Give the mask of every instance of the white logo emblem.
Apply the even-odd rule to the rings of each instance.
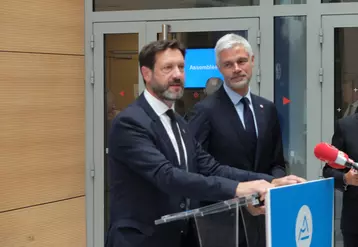
[[[307,205],[303,205],[300,209],[297,216],[296,221],[296,230],[295,234],[296,240],[296,246],[299,247],[310,247],[311,242],[312,238],[313,228],[312,215],[310,210],[308,206]]]

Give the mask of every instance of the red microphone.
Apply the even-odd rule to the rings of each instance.
[[[335,147],[334,146],[327,143],[322,142],[322,143],[317,144],[315,148],[314,149],[314,153],[317,158],[322,161],[327,163],[327,164],[333,168],[338,169],[343,169],[347,167],[349,168],[353,168],[357,170],[358,170],[358,164],[351,160],[347,154],[339,150]]]

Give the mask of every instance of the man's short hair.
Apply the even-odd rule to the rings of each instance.
[[[217,42],[215,48],[216,59],[216,63],[219,64],[219,55],[223,50],[235,47],[236,46],[243,46],[248,53],[251,58],[253,55],[253,51],[251,46],[247,40],[243,37],[239,35],[233,33],[229,33],[220,38]]]
[[[176,40],[159,40],[150,43],[144,46],[141,50],[139,54],[139,65],[140,67],[144,66],[152,70],[154,69],[154,66],[156,62],[156,55],[160,52],[164,51],[168,49],[179,49],[182,54],[184,58],[185,56],[185,49],[184,45],[180,42]]]

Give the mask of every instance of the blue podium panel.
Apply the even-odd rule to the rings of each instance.
[[[266,196],[266,225],[267,247],[329,247],[333,246],[333,238],[334,200],[334,180],[331,178],[327,179],[317,180],[305,183],[280,187],[271,189]]]

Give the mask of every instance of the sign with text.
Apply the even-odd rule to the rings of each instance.
[[[217,77],[223,79],[223,78],[218,69],[216,65],[215,52],[213,48],[208,48],[206,49],[187,49],[185,57],[185,88],[205,88],[206,82],[209,78],[213,77]]]

